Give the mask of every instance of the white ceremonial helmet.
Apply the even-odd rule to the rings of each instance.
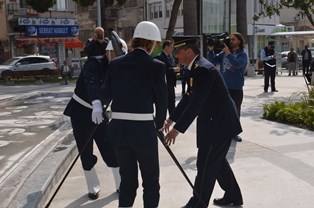
[[[120,39],[122,46],[122,50],[124,53],[125,54],[129,53],[128,52],[128,47],[126,43],[123,39],[120,38]],[[110,40],[106,48],[107,51],[113,51],[114,49],[112,43],[112,41]]]
[[[125,55],[126,54],[128,53],[128,48],[127,44],[124,40],[120,38],[120,40],[122,44],[122,49]]]
[[[134,33],[133,38],[141,38],[149,40],[157,41],[161,41],[161,37],[160,32],[157,26],[153,22],[147,21],[141,21],[136,27]]]

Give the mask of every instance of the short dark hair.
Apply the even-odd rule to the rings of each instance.
[[[165,40],[162,46],[163,49],[166,49],[164,48],[171,45],[174,43],[170,40]]]

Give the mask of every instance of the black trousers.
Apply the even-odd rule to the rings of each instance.
[[[232,193],[232,197],[237,197],[234,199],[243,199],[238,185],[231,168],[226,158],[227,153],[231,143],[231,139],[226,139],[220,138],[214,143],[208,147],[203,147],[198,149],[197,164],[197,174],[195,179],[193,195],[190,199],[187,205],[188,205],[194,208],[207,208],[213,191],[216,179],[221,178],[225,179],[220,184],[224,191],[225,189],[226,194]]]
[[[91,170],[97,162],[97,157],[93,153],[93,142],[95,141],[97,146],[104,161],[108,167],[118,167],[118,162],[115,150],[112,144],[109,143],[105,141],[104,142],[107,124],[103,122],[97,126],[97,125],[91,122],[83,122],[75,119],[71,119],[71,122],[73,130],[73,135],[74,135],[82,164],[84,170]],[[96,126],[98,128],[95,130]]]
[[[238,113],[238,114],[240,118],[241,107],[243,99],[243,90],[228,89],[229,93],[231,97],[235,103]]]
[[[273,67],[267,66],[265,63],[264,70],[264,91],[267,91],[269,86],[269,80],[270,78],[271,86],[271,91],[275,91],[276,89],[275,84],[276,68],[277,67]]]
[[[310,61],[304,61],[302,62],[303,68],[303,74],[308,74],[309,72]]]
[[[157,208],[159,203],[160,196],[159,192],[160,188],[159,179],[159,168],[158,149],[158,145],[152,145],[150,146],[139,147],[125,146],[116,146],[117,154],[120,166],[120,171],[121,179],[119,199],[119,207],[130,207],[133,205],[136,195],[136,191],[138,187],[138,164],[139,166],[142,178],[144,208]]]
[[[174,86],[167,86],[168,92],[168,108],[169,116],[175,108],[175,90]]]

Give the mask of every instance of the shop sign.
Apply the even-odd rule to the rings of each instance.
[[[69,18],[18,18],[18,25],[22,25],[26,26],[35,25],[37,26],[42,25],[56,25],[71,26],[78,25],[78,23],[77,19]]]
[[[71,26],[27,26],[26,29],[26,36],[30,36],[47,37],[56,37],[73,36],[77,36],[79,33],[79,29],[78,25],[75,25]]]

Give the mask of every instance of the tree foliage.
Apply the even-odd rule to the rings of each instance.
[[[93,5],[96,0],[72,0],[75,2],[79,5],[83,7],[85,7]],[[115,0],[100,0],[103,1],[105,9],[107,7],[113,6],[112,5],[115,3]],[[122,5],[126,3],[127,0],[116,0],[116,2],[119,4],[117,5]]]
[[[166,35],[166,39],[171,39],[172,35],[173,36],[176,23],[178,14],[179,12],[179,10],[182,0],[174,0],[173,7],[172,6],[171,14],[169,22],[168,29]]]
[[[45,12],[54,5],[55,1],[53,0],[26,0],[26,4],[30,6],[35,10],[40,13],[44,13]]]
[[[47,12],[49,8],[50,8],[55,4],[55,0],[26,0],[26,4],[30,6],[35,10],[40,13],[42,13]],[[72,0],[75,2],[79,5],[83,7],[87,7],[92,5],[97,1],[95,0]],[[104,2],[104,8],[112,6],[115,2],[115,0],[100,0]],[[119,5],[123,5],[128,0],[116,0],[116,1],[118,4]]]
[[[75,2],[79,5],[83,7],[87,7],[93,5],[93,3],[97,0],[72,0]]]
[[[279,0],[277,3],[269,4],[267,0],[259,0],[259,2],[263,8],[261,12],[257,14],[255,14],[253,18],[256,22],[260,17],[270,17],[275,14],[280,15],[280,10],[283,8],[294,8],[298,10],[298,14],[302,16],[306,16],[312,25],[314,26],[314,22],[312,16],[314,13],[314,0]]]

